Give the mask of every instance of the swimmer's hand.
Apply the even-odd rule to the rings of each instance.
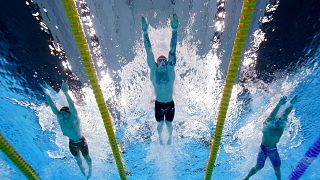
[[[284,96],[280,99],[279,103],[280,105],[284,105],[287,101],[287,97],[285,96]]]
[[[68,87],[67,83],[63,82],[61,86],[61,90],[66,93],[68,92]]]

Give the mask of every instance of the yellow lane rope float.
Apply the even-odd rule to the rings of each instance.
[[[212,174],[215,161],[217,157],[217,153],[219,149],[221,138],[224,123],[226,116],[233,87],[235,79],[237,76],[238,69],[243,52],[245,43],[247,38],[251,20],[253,12],[256,2],[256,0],[244,0],[241,12],[241,14],[235,39],[232,54],[231,56],[227,74],[225,84],[221,101],[218,114],[217,122],[214,134],[212,138],[211,143],[210,153],[206,169],[205,178],[207,180],[211,179]]]
[[[113,129],[112,120],[104,99],[102,92],[99,85],[98,80],[92,58],[90,52],[89,47],[86,41],[80,22],[79,16],[78,16],[75,4],[73,0],[63,0],[65,11],[69,20],[70,25],[80,53],[84,67],[95,96],[96,101],[98,105],[109,140],[113,154],[118,169],[119,175],[122,180],[127,179],[126,176],[124,165],[122,161],[121,153],[120,152],[116,141],[116,137]]]
[[[11,147],[9,143],[6,141],[2,135],[1,133],[0,135],[0,148],[4,153],[18,168],[28,179],[36,180],[39,179],[37,174],[27,162],[15,151],[13,147]]]

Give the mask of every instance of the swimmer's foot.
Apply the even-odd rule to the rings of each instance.
[[[172,138],[170,137],[167,142],[167,145],[171,145],[172,143]]]
[[[89,179],[90,178],[92,173],[92,169],[90,167],[87,175],[87,179]]]

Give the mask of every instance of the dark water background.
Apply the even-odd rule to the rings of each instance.
[[[74,74],[68,70],[64,69],[62,62],[58,55],[54,56],[50,54],[50,50],[48,45],[54,38],[50,32],[50,30],[47,32],[41,30],[39,23],[33,15],[31,14],[39,11],[39,6],[30,2],[30,6],[26,5],[25,1],[16,0],[8,1],[0,0],[0,46],[2,55],[9,61],[12,66],[11,72],[14,71],[16,75],[20,75],[24,78],[23,85],[35,90],[40,90],[38,84],[43,82],[43,80],[47,82],[57,90],[60,88],[62,80],[69,80],[75,87],[80,86],[80,82],[76,80]],[[8,52],[5,52],[3,46],[8,46]]]
[[[55,39],[51,34],[41,30],[39,23],[32,15],[39,8],[36,4],[33,6],[27,6],[24,1],[15,0],[7,1],[0,1],[0,41],[9,47],[9,53],[1,52],[12,64],[10,71],[14,71],[19,75],[25,78],[24,85],[39,91],[38,83],[44,80],[54,87],[56,90],[59,89],[62,80],[70,80],[74,79],[74,75],[63,67],[61,61],[58,56],[51,56],[48,44],[49,39]],[[304,63],[308,60],[305,56],[311,56],[319,46],[320,38],[313,39],[319,33],[320,27],[320,2],[316,0],[310,0],[306,1],[300,0],[281,0],[278,9],[272,13],[273,20],[267,23],[262,23],[261,28],[266,34],[267,41],[262,42],[258,51],[258,58],[256,68],[258,78],[266,81],[270,81],[274,79],[274,72],[294,67]],[[75,86],[78,87],[82,84],[75,80]],[[268,15],[268,11],[264,14]]]
[[[262,30],[266,33],[265,37],[268,41],[263,41],[260,45],[258,53],[258,58],[256,67],[258,78],[269,81],[274,79],[274,72],[283,70],[289,68],[293,69],[298,65],[304,64],[308,61],[308,57],[313,56],[320,44],[320,38],[316,37],[320,32],[320,1],[314,0],[280,0],[278,9],[274,12],[272,21],[265,23],[261,25]],[[266,15],[270,15],[272,13],[266,13]]]

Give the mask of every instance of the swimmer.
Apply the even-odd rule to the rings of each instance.
[[[69,139],[69,149],[71,153],[75,158],[78,165],[83,175],[90,179],[92,171],[92,164],[91,159],[89,155],[88,145],[84,136],[82,136],[80,128],[80,121],[78,116],[77,111],[71,98],[68,93],[68,86],[66,83],[62,83],[61,90],[65,95],[69,106],[65,106],[58,110],[50,96],[46,93],[46,89],[41,85],[40,85],[45,95],[46,100],[54,114],[56,115],[61,129],[64,136],[67,136]],[[80,150],[83,157],[86,161],[89,168],[87,176],[82,163],[80,155]]]
[[[262,141],[258,155],[256,165],[252,168],[248,174],[244,179],[247,180],[253,175],[255,174],[263,168],[267,157],[269,157],[274,169],[277,180],[281,180],[281,172],[280,168],[281,164],[281,160],[277,149],[277,145],[284,131],[288,117],[293,108],[293,104],[297,101],[297,95],[289,102],[287,102],[287,97],[283,96],[280,100],[277,105],[273,110],[268,118],[264,121],[263,126],[262,132],[263,134]],[[279,110],[283,105],[283,109],[279,113]]]
[[[141,18],[142,31],[143,29],[144,45],[146,50],[147,56],[147,62],[150,69],[150,78],[152,82],[155,92],[156,96],[155,107],[155,118],[157,122],[157,129],[159,137],[159,141],[162,146],[163,142],[161,134],[162,132],[164,121],[166,125],[169,133],[169,137],[167,143],[169,146],[172,142],[172,130],[173,132],[172,122],[174,118],[175,110],[175,105],[173,99],[173,86],[175,78],[175,70],[174,70],[176,62],[176,52],[177,38],[178,18],[176,14],[173,14],[173,17],[171,19],[172,34],[170,46],[170,50],[167,57],[163,56],[159,56],[155,63],[154,55],[152,51],[151,45],[148,34],[148,23],[144,17]]]

